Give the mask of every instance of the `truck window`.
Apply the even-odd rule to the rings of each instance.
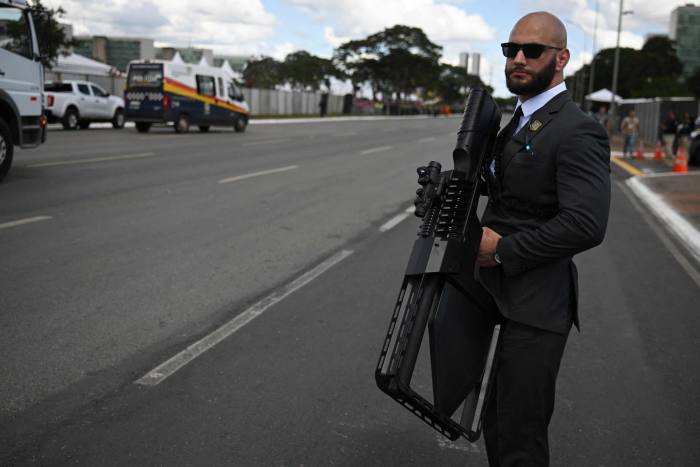
[[[44,88],[46,92],[61,93],[72,93],[73,91],[71,84],[67,83],[47,83]]]
[[[0,7],[0,47],[11,52],[24,56],[28,58],[32,58],[31,48],[30,31],[28,23],[22,11],[15,8]]]
[[[216,94],[214,77],[200,75],[196,75],[198,93],[202,95],[214,97]]]
[[[224,90],[223,79],[220,77],[217,78],[218,86],[218,93],[220,97],[224,97]]]
[[[162,64],[133,64],[129,66],[128,79],[128,88],[137,87],[161,87],[163,80]]]
[[[229,81],[229,97],[234,100],[240,100],[242,93],[240,89],[232,80],[230,83]]]
[[[81,93],[89,96],[90,94],[89,89],[87,84],[78,84],[77,87],[78,87],[78,91]]]
[[[101,97],[108,97],[109,95],[108,93],[98,86],[94,85],[91,85],[92,91],[94,96]]]

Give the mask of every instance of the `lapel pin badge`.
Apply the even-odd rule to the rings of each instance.
[[[535,120],[529,124],[529,130],[535,132],[539,130],[542,126],[543,125],[541,121],[537,120]]]

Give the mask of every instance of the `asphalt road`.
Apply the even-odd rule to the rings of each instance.
[[[15,168],[0,189],[0,224],[44,216],[48,219],[0,228],[0,353],[0,465],[375,465],[379,466],[486,465],[483,443],[448,442],[374,387],[373,371],[418,223],[412,216],[385,233],[378,228],[409,206],[415,184],[415,167],[433,159],[450,165],[456,118],[251,126],[245,135],[226,131],[178,136],[164,128],[143,136],[132,130],[51,131],[48,144],[38,150],[17,152]],[[604,245],[579,257],[583,333],[571,334],[560,375],[557,405],[551,429],[552,464],[569,466],[668,465],[688,466],[700,464],[700,406],[698,285],[676,258],[684,252],[619,182],[626,176],[615,167],[612,214]],[[155,387],[133,384],[145,373],[339,251],[354,252],[306,285],[263,311],[261,315]]]

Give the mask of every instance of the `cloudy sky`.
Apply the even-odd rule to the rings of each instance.
[[[396,24],[405,24],[422,28],[433,42],[443,46],[443,60],[457,65],[459,52],[477,52],[482,55],[481,78],[496,89],[495,95],[508,96],[503,77],[503,58],[498,44],[506,40],[513,23],[525,13],[537,10],[547,10],[558,15],[567,24],[572,60],[567,69],[572,72],[591,58],[596,20],[596,3],[598,3],[596,50],[615,45],[619,0],[302,0],[145,0],[139,1],[117,0],[44,0],[44,4],[53,7],[62,6],[67,12],[64,21],[73,24],[75,34],[133,36],[154,38],[159,45],[193,46],[211,48],[217,53],[273,56],[280,59],[290,52],[302,49],[321,56],[330,57],[335,46],[346,40],[360,38]],[[623,8],[634,12],[623,17],[622,46],[640,48],[647,33],[668,33],[671,11],[678,6],[686,4],[689,0],[625,0]]]

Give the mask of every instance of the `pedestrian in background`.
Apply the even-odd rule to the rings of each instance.
[[[636,115],[634,110],[630,110],[627,115],[622,121],[620,127],[621,132],[624,137],[623,158],[632,158],[635,151],[636,143],[640,128],[640,122]]]
[[[675,114],[673,111],[669,111],[666,118],[661,125],[661,139],[663,144],[666,157],[670,158],[674,156],[674,140],[676,140],[676,135],[679,123]]]
[[[691,140],[691,134],[694,129],[694,125],[693,120],[689,114],[690,113],[684,112],[683,118],[678,126],[678,147],[683,147],[686,151],[689,149]]]

